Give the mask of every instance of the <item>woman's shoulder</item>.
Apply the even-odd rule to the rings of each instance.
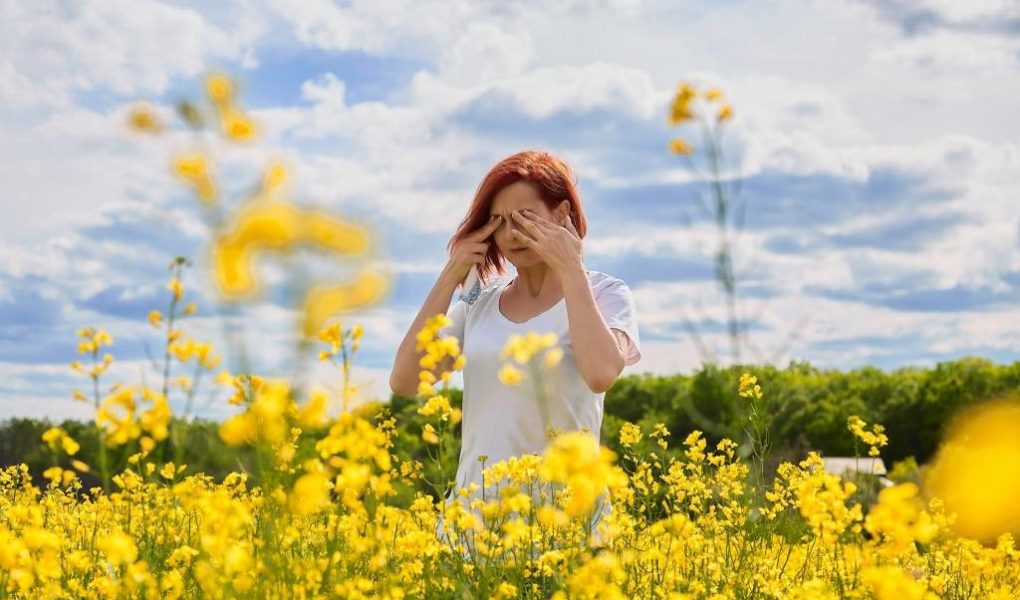
[[[488,278],[484,284],[481,284],[478,300],[480,301],[485,298],[490,296],[495,292],[505,286],[512,278],[508,275],[498,275]]]
[[[586,273],[592,288],[595,291],[606,289],[616,286],[620,286],[627,287],[627,284],[622,279],[606,273],[589,269]]]

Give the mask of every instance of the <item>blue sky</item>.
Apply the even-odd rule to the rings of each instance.
[[[203,262],[208,232],[193,198],[167,171],[170,155],[194,148],[195,140],[177,130],[155,141],[130,135],[121,127],[127,108],[145,99],[169,117],[175,100],[199,95],[202,75],[218,68],[238,78],[242,99],[265,131],[257,144],[237,148],[210,138],[230,208],[272,157],[285,157],[294,172],[294,201],[368,224],[377,233],[374,259],[394,274],[392,293],[385,304],[347,316],[368,331],[352,377],[367,398],[386,397],[391,356],[445,261],[445,247],[484,172],[500,158],[524,148],[551,149],[574,166],[589,223],[585,265],[628,281],[634,294],[644,358],[625,372],[688,373],[703,359],[679,322],[694,321],[709,347],[725,358],[725,310],[712,275],[715,226],[697,207],[707,188],[691,165],[665,150],[675,131],[664,124],[672,94],[680,81],[723,88],[736,110],[725,144],[730,174],[741,177],[747,219],[736,250],[742,315],[756,349],[747,356],[846,369],[869,364],[889,369],[975,355],[1012,363],[1020,350],[1020,129],[1013,111],[1020,94],[1020,10],[1014,2],[927,0],[732,1],[719,3],[628,0],[518,2],[415,2],[241,1],[214,3],[111,1],[4,3],[0,9],[0,216],[0,416],[89,417],[90,408],[70,399],[83,382],[70,369],[77,328],[93,324],[115,337],[113,380],[132,382],[155,376],[145,357],[160,344],[144,315],[166,303],[166,264],[179,253],[195,260],[184,281],[201,308],[185,331],[222,346],[222,328]],[[292,308],[278,289],[244,312],[246,337],[266,375],[286,375]],[[308,268],[337,278],[358,268],[308,255]],[[322,366],[311,371],[312,383],[336,387],[340,375]],[[204,415],[217,417],[228,411],[214,396]],[[286,275],[278,264],[266,272],[271,281]]]

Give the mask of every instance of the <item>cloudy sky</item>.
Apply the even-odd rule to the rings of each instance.
[[[713,277],[714,224],[698,207],[708,191],[695,166],[666,150],[671,136],[691,133],[666,127],[666,113],[680,81],[722,88],[737,114],[725,134],[729,174],[741,177],[747,219],[736,250],[740,305],[754,349],[745,353],[751,360],[805,360],[829,368],[922,366],[971,354],[1011,363],[1020,351],[1020,123],[1020,10],[1014,1],[888,0],[727,0],[723,2],[608,0],[395,2],[261,1],[166,3],[144,0],[0,2],[0,415],[89,416],[89,407],[70,399],[85,383],[67,367],[75,357],[75,329],[92,324],[113,333],[116,362],[108,381],[154,380],[145,355],[161,343],[144,316],[166,304],[167,263],[179,253],[196,261],[183,280],[200,311],[185,326],[190,335],[219,344],[222,327],[203,263],[208,229],[194,198],[168,171],[170,156],[203,145],[215,154],[228,209],[239,201],[271,157],[283,157],[294,172],[293,199],[369,225],[377,235],[373,259],[394,273],[392,293],[383,305],[348,316],[368,330],[353,376],[367,398],[385,396],[393,352],[446,260],[445,247],[484,172],[500,158],[524,148],[545,148],[561,155],[575,168],[590,228],[584,243],[586,266],[624,279],[634,292],[644,358],[626,372],[691,372],[703,359],[681,322],[691,321],[710,349],[726,359],[725,307]],[[242,101],[263,127],[259,142],[241,148],[175,131],[156,139],[139,138],[122,127],[127,110],[137,99],[153,103],[169,122],[177,99],[200,97],[202,76],[216,69],[239,79]],[[245,334],[260,370],[270,375],[289,373],[291,299],[271,292],[264,303],[247,309]],[[338,279],[366,264],[311,256],[307,260]],[[202,414],[225,415],[221,397],[203,395]],[[328,387],[339,385],[337,372],[320,368],[311,376]],[[287,269],[267,264],[268,280],[281,281]]]

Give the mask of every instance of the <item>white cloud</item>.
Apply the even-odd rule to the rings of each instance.
[[[33,106],[40,102],[59,108],[69,108],[76,93],[95,90],[112,91],[118,94],[159,93],[166,90],[173,78],[194,75],[209,67],[212,61],[254,59],[248,51],[262,32],[257,22],[245,17],[224,30],[211,25],[196,11],[150,0],[103,0],[69,4],[47,1],[27,3],[9,2],[3,4],[4,15],[0,22],[0,53],[14,62],[1,71],[5,79],[18,81],[20,85],[3,99],[8,107]]]
[[[708,8],[698,3],[616,1],[513,5],[459,1],[445,3],[275,2],[267,15],[254,3],[184,7],[149,1],[73,5],[4,3],[0,30],[1,179],[6,183],[0,231],[0,273],[16,278],[43,277],[45,297],[65,303],[68,329],[105,316],[69,304],[113,284],[156,285],[164,259],[159,250],[127,239],[87,239],[86,227],[117,226],[117,217],[172,221],[194,241],[205,231],[185,189],[167,174],[171,153],[192,149],[197,141],[176,133],[148,144],[119,135],[125,98],[174,90],[211,66],[230,64],[251,68],[280,48],[312,55],[319,74],[301,85],[301,102],[254,111],[268,134],[259,145],[239,149],[207,138],[230,198],[239,197],[271,155],[291,156],[297,200],[363,216],[435,240],[453,232],[486,168],[522,144],[515,117],[565,155],[585,185],[622,192],[658,182],[686,183],[694,178],[665,153],[665,110],[679,80],[723,87],[737,114],[728,134],[743,174],[831,181],[857,191],[878,174],[893,172],[918,182],[900,192],[904,206],[885,208],[876,203],[810,229],[796,223],[745,232],[742,258],[758,258],[749,277],[778,290],[761,314],[773,332],[754,334],[765,351],[781,346],[789,329],[805,314],[813,317],[792,354],[827,367],[931,351],[951,353],[963,347],[1018,349],[1017,314],[1001,309],[927,313],[888,309],[872,298],[837,299],[806,295],[813,289],[848,292],[897,286],[951,289],[959,285],[996,290],[1002,272],[1020,270],[1017,239],[1020,148],[1012,112],[1019,92],[1015,41],[981,25],[1014,13],[1006,3],[903,2],[897,15],[929,10],[943,24],[905,34],[889,15],[858,1],[727,3]],[[592,256],[664,252],[709,265],[716,235],[711,225],[651,222],[635,217],[592,227],[610,233],[585,240]],[[921,218],[960,214],[963,221],[915,252],[863,245],[849,250],[824,243],[807,253],[768,252],[769,237],[782,233],[826,240],[910,221],[912,210]],[[713,281],[640,285],[634,289],[642,326],[654,331],[676,325],[680,313],[722,321],[727,316]],[[343,63],[321,67],[344,50],[409,60],[425,65],[402,86],[359,102],[360,74]],[[264,369],[284,368],[294,314],[266,305],[250,312],[259,328],[248,332]],[[643,361],[629,371],[669,372],[697,367],[701,357],[679,332],[672,341],[645,340]],[[377,339],[365,345],[375,356],[396,346],[412,316],[381,307],[353,316]],[[399,272],[438,273],[442,247],[390,258]],[[37,367],[7,364],[4,371],[18,387],[12,398],[30,398]],[[385,398],[388,366],[374,363],[358,372]],[[113,319],[116,335],[129,335],[139,324]],[[752,220],[778,208],[758,197]],[[909,340],[910,347],[873,343],[884,336]],[[724,349],[725,335],[711,333],[706,340]],[[147,263],[152,265],[152,279],[137,280]],[[488,110],[510,123],[487,123]],[[747,300],[746,309],[757,312],[762,301]],[[279,266],[267,269],[268,277],[283,277]]]

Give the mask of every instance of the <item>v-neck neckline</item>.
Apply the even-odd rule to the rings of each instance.
[[[545,315],[550,312],[561,304],[565,302],[565,296],[560,298],[556,303],[540,313],[535,315],[524,321],[520,322],[513,321],[504,315],[501,309],[501,299],[504,293],[517,277],[515,276],[506,283],[499,291],[496,298],[496,313],[507,323],[514,325],[525,325]]]

